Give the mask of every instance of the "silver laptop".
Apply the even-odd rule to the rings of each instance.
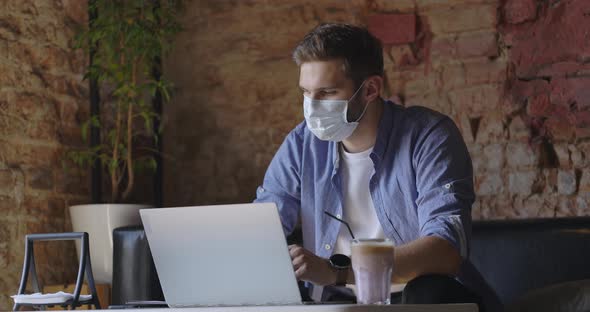
[[[274,203],[205,206],[149,209],[139,210],[166,302],[171,307],[210,306],[277,305],[301,304],[301,299],[277,208]]]

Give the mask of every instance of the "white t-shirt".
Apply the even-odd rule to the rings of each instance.
[[[344,199],[343,206],[343,211],[340,217],[349,224],[356,238],[384,238],[385,236],[381,225],[377,217],[369,188],[369,181],[374,172],[374,166],[370,156],[373,148],[357,153],[350,153],[345,151],[342,144],[340,144],[340,151],[341,161],[340,166],[342,181],[342,191]],[[346,226],[342,224],[333,252],[350,256],[350,242],[352,238]]]
[[[377,217],[371,196],[369,186],[370,179],[374,172],[374,166],[370,156],[373,148],[357,153],[350,153],[346,152],[341,143],[339,148],[340,152],[341,162],[340,167],[342,179],[342,191],[344,199],[342,215],[338,216],[349,224],[356,238],[385,238],[382,227]],[[350,257],[351,253],[350,248],[350,242],[352,238],[346,226],[342,225],[335,245],[333,251],[334,254],[343,254]],[[320,301],[324,287],[314,286],[312,295],[313,300]],[[391,292],[398,292],[403,290],[405,284],[392,284],[391,288]],[[355,285],[346,285],[350,288],[356,293]]]

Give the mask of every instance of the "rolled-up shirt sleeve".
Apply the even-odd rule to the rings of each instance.
[[[297,127],[289,133],[273,158],[266,172],[262,185],[257,188],[256,198],[253,202],[274,202],[278,207],[285,235],[289,235],[293,232],[298,220],[301,202],[300,195],[300,186],[301,152],[302,144],[301,127]]]
[[[466,259],[469,254],[471,230],[471,208],[475,198],[473,186],[473,172],[471,160],[466,146],[459,131],[451,119],[445,117],[423,132],[417,143],[413,159],[416,172],[416,183],[418,194],[416,201],[420,228],[420,236],[436,236],[444,239],[451,243],[459,252],[462,258]]]

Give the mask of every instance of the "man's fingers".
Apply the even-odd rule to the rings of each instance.
[[[303,248],[299,246],[295,245],[291,248],[289,250],[290,255],[292,259],[296,258],[298,256],[303,253]]]
[[[304,255],[300,255],[296,257],[292,260],[292,262],[294,269],[297,269],[304,263],[305,259]]]
[[[296,278],[299,280],[303,279],[305,276],[307,272],[307,264],[303,263],[295,272]]]

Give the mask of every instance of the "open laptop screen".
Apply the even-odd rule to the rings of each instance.
[[[140,211],[141,216],[167,304],[172,307],[203,306],[277,305],[300,304],[301,299],[276,205],[272,203],[247,204],[145,209]]]

